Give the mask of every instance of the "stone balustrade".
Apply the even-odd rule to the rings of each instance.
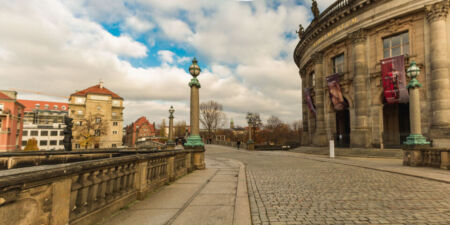
[[[0,224],[49,224],[54,225],[77,224],[95,224],[99,222],[105,217],[125,206],[135,200],[144,198],[146,194],[165,184],[178,178],[193,170],[204,168],[204,150],[200,149],[151,152],[78,162],[53,165],[46,165],[13,169],[0,171]]]
[[[417,167],[421,166],[428,167],[432,167],[444,169],[450,169],[450,149],[444,148],[434,148],[426,146],[406,146],[403,150],[403,165],[408,166],[413,166]]]

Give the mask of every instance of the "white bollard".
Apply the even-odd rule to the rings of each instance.
[[[330,155],[329,153],[330,158],[334,158],[335,157],[334,146],[334,140],[330,140],[329,143]]]

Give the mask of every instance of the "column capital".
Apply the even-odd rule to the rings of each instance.
[[[430,23],[431,22],[438,20],[445,20],[448,14],[449,4],[450,4],[449,0],[445,0],[440,2],[425,6],[425,10],[427,19]]]
[[[323,58],[323,53],[321,52],[315,52],[315,53],[311,55],[311,59],[313,63],[318,64],[322,64]]]
[[[367,37],[367,33],[365,29],[360,29],[358,30],[348,34],[348,38],[353,44],[357,44],[364,43],[366,41]]]

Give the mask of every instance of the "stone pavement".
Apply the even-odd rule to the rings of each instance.
[[[253,225],[269,224],[273,225],[282,224],[439,224],[446,225],[450,224],[450,184],[445,182],[450,176],[449,172],[437,169],[404,167],[391,159],[362,159],[344,158],[328,159],[324,157],[288,152],[264,152],[236,150],[226,147],[209,145],[206,152],[208,158],[224,157],[238,160],[246,164],[249,196],[251,208],[252,219]],[[420,171],[426,171],[421,174],[417,175]]]
[[[149,195],[146,199],[137,202],[126,209],[122,210],[104,223],[104,225],[191,225],[247,225],[251,224],[247,187],[246,183],[245,168],[243,164],[235,160],[219,158],[207,158],[206,163],[207,169],[191,173],[171,184],[163,187],[158,191]]]

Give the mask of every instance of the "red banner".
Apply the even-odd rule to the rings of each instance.
[[[339,83],[339,77],[338,73],[330,76],[326,77],[329,89],[329,96],[335,110],[339,111],[340,110],[346,109],[348,106],[344,100],[344,98],[341,91]]]
[[[388,104],[400,103],[404,103],[409,102],[409,95],[406,86],[406,82],[404,62],[404,56],[403,55],[381,60],[381,65],[382,79],[384,91],[384,96]]]
[[[311,113],[316,114],[316,110],[314,105],[312,101],[311,94],[311,89],[309,88],[304,88],[304,93],[305,99],[307,103],[309,109]]]

